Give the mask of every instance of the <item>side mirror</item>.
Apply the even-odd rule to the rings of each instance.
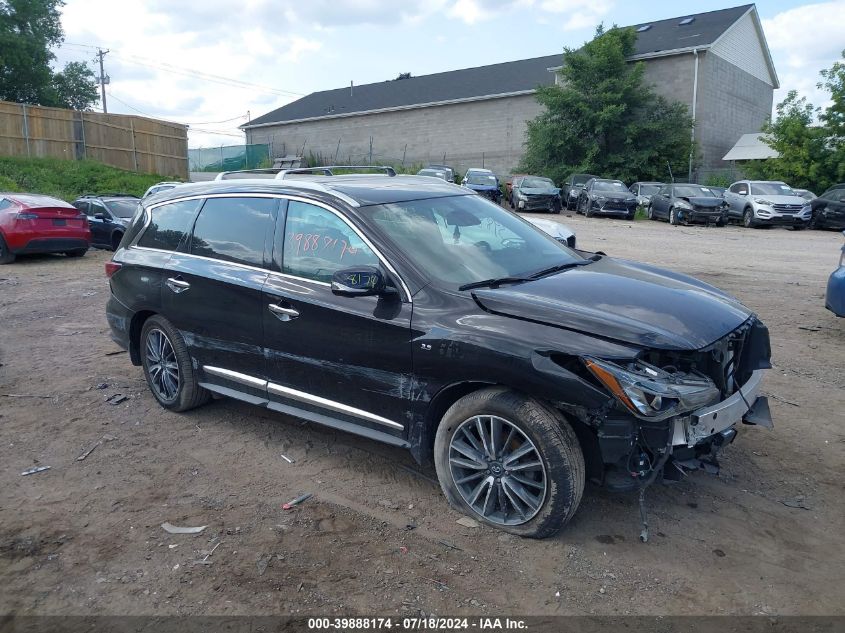
[[[94,216],[95,219],[105,221],[106,219],[105,214],[101,213],[96,213]]]
[[[381,295],[388,291],[384,277],[379,269],[373,266],[361,266],[335,271],[332,277],[331,287],[333,294],[346,297]]]
[[[744,196],[748,195],[748,191],[743,189],[742,189],[737,192],[738,195]]]

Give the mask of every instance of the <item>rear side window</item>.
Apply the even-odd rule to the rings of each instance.
[[[189,229],[201,200],[190,200],[171,203],[153,208],[151,212],[152,216],[151,222],[138,242],[138,246],[170,251],[175,251]]]
[[[363,265],[379,266],[379,260],[375,254],[349,225],[334,214],[321,207],[297,201],[290,201],[287,212],[283,251],[283,272],[291,275],[323,282],[330,282],[334,272],[350,266]]]
[[[274,198],[213,198],[206,201],[196,221],[191,242],[191,254],[258,267],[263,266],[265,246],[268,231],[273,225],[278,200]]]

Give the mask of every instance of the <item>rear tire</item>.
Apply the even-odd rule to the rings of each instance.
[[[111,241],[111,248],[112,252],[117,250],[123,237],[123,233],[117,233],[112,236]]]
[[[166,319],[159,315],[153,315],[143,324],[140,340],[140,352],[144,374],[151,392],[161,406],[175,412],[183,412],[197,407],[209,401],[211,396],[209,391],[199,386],[195,370],[183,339],[176,328]]]
[[[553,534],[573,518],[582,497],[585,483],[584,459],[577,437],[566,419],[557,411],[536,400],[503,387],[494,387],[472,393],[458,400],[445,414],[436,432],[434,454],[438,478],[445,495],[455,509],[483,523],[516,535],[532,538],[544,538]],[[479,428],[483,429],[487,438],[498,438],[488,442],[480,433]],[[475,508],[470,502],[476,494]]]
[[[0,234],[0,265],[10,264],[14,262],[16,257],[15,254],[10,251],[3,237]]]

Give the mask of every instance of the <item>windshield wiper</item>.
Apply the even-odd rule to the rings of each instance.
[[[538,279],[538,278],[580,266],[584,266],[601,259],[602,255],[596,254],[589,258],[572,262],[569,262],[545,269],[531,275],[529,279]]]
[[[457,289],[461,291],[484,287],[497,288],[502,284],[507,283],[518,283],[532,281],[534,277],[523,277],[507,276],[509,277],[493,278],[469,283],[462,285]]]

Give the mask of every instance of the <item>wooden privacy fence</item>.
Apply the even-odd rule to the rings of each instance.
[[[71,160],[91,159],[126,170],[159,174],[188,180],[187,126],[139,116],[85,112],[0,101],[0,155],[61,158]]]

